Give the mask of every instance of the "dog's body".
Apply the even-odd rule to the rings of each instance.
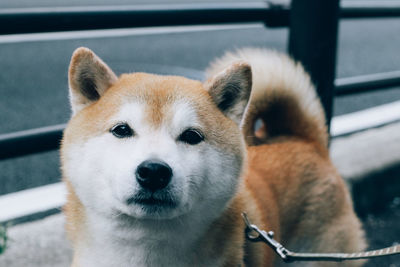
[[[299,251],[334,252],[359,251],[366,248],[360,224],[353,211],[350,197],[345,185],[330,162],[327,147],[327,137],[323,111],[308,77],[301,68],[285,56],[264,50],[244,50],[235,55],[229,54],[214,63],[208,72],[210,77],[205,84],[180,77],[162,76],[140,73],[123,75],[119,78],[90,50],[81,48],[74,53],[71,63],[69,77],[72,108],[74,114],[65,132],[61,151],[63,175],[69,194],[65,209],[68,233],[74,248],[73,266],[273,266],[279,264],[268,245],[246,241],[241,213],[246,212],[251,220],[261,228],[274,231],[276,238],[290,249]],[[259,118],[264,124],[255,132],[255,123]],[[250,63],[252,70],[246,63],[233,63],[239,60]],[[358,266],[360,261],[347,264]]]

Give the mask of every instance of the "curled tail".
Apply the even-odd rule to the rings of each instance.
[[[310,141],[317,142],[323,146],[327,147],[328,141],[328,137],[325,119],[324,111],[309,76],[304,70],[301,64],[295,62],[286,55],[265,49],[250,48],[246,48],[233,52],[229,52],[220,58],[215,60],[206,71],[209,78],[224,69],[231,64],[238,61],[245,61],[251,65],[253,83],[250,101],[245,117],[242,124],[243,131],[248,145],[255,145],[265,143],[274,137],[287,136],[298,137]],[[262,126],[256,131],[256,124],[260,119]]]

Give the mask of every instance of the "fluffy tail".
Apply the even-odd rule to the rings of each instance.
[[[275,137],[288,136],[297,137],[318,143],[326,147],[328,143],[328,137],[324,113],[323,109],[310,78],[299,63],[296,63],[287,56],[277,52],[264,49],[248,48],[244,48],[232,53],[230,51],[220,58],[215,60],[206,71],[209,78],[225,69],[229,65],[237,61],[243,61],[247,62],[251,65],[253,82],[251,97],[249,106],[242,124],[243,131],[248,145],[255,145],[265,143]],[[263,122],[260,127],[258,121]]]

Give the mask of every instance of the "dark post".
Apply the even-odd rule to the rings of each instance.
[[[305,68],[310,74],[313,81],[316,86],[323,105],[325,109],[327,124],[329,127],[332,114],[332,108],[334,92],[334,84],[336,60],[337,39],[339,7],[339,0],[292,0],[291,6],[290,23],[289,48],[289,54],[296,60],[301,61]]]

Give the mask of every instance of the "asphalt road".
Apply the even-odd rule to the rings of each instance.
[[[67,70],[71,54],[78,46],[86,46],[92,49],[110,65],[117,73],[137,71],[147,71],[168,74],[188,74],[193,78],[202,78],[197,74],[205,68],[212,59],[220,55],[225,51],[246,46],[268,47],[282,51],[286,51],[288,30],[284,29],[267,30],[261,25],[254,25],[245,29],[190,31],[162,33],[153,32],[114,37],[99,37],[93,38],[89,35],[80,37],[57,35],[34,35],[24,36],[18,41],[11,41],[8,35],[0,38],[0,133],[4,133],[62,123],[66,122],[70,116],[67,87]],[[400,69],[400,20],[392,19],[383,20],[365,20],[345,21],[340,24],[340,31],[337,72],[338,78]],[[0,162],[0,194],[58,181],[60,176],[57,151]],[[354,96],[337,98],[335,102],[334,111],[337,115],[400,99],[400,91],[398,87],[383,92],[377,92]],[[16,7],[17,3],[8,3],[10,7]],[[43,0],[38,3],[50,3]]]

